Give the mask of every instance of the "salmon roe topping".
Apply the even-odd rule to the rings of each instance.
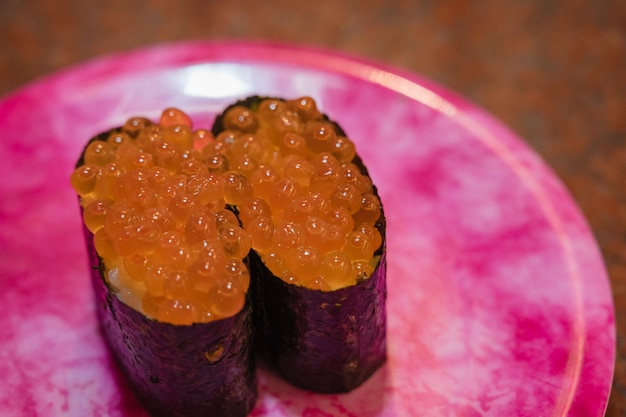
[[[229,184],[224,174],[210,172],[201,149],[215,140],[207,130],[193,130],[190,116],[177,109],[169,108],[164,111],[157,125],[144,118],[130,118],[120,130],[112,133],[103,141],[93,141],[86,147],[83,164],[73,172],[69,181],[81,198],[85,226],[94,234],[94,245],[106,268],[105,276],[116,289],[122,301],[156,320],[179,325],[210,321],[234,315],[242,309],[249,284],[249,271],[243,260],[250,250],[250,239],[240,226],[234,214],[226,209],[225,190]],[[229,196],[245,195],[245,185],[236,183],[235,191],[229,190]]]
[[[241,196],[238,204],[244,228],[250,235],[252,248],[258,253],[272,273],[288,282],[309,288],[331,290],[353,285],[371,275],[378,259],[373,255],[382,246],[382,237],[376,225],[381,215],[381,202],[373,192],[371,180],[353,162],[356,155],[354,143],[342,134],[318,111],[316,102],[308,96],[292,100],[265,99],[251,108],[236,105],[225,112],[223,122],[226,129],[219,137],[228,138],[230,144],[221,154],[228,160],[231,167],[243,160],[259,168],[246,172],[238,171],[247,178],[252,189],[251,195]]]
[[[71,174],[70,182],[80,197],[85,225],[94,235],[94,245],[106,268],[106,277],[117,290],[122,301],[153,319],[179,325],[210,321],[232,316],[242,309],[250,282],[249,271],[244,261],[251,247],[256,251],[273,274],[292,284],[327,291],[353,285],[370,276],[378,261],[374,254],[383,244],[377,225],[382,205],[372,189],[371,180],[354,165],[354,144],[322,116],[312,98],[303,97],[286,101],[268,99],[253,107],[235,106],[224,112],[223,121],[226,130],[215,138],[205,129],[194,130],[190,117],[179,109],[167,108],[156,124],[144,118],[133,117],[104,140],[91,142],[84,152],[84,163]],[[242,225],[227,205],[237,206]]]

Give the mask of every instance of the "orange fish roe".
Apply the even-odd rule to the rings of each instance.
[[[382,245],[382,237],[375,225],[381,214],[380,199],[374,194],[371,180],[353,163],[356,155],[354,143],[342,134],[318,111],[315,101],[308,96],[292,100],[265,99],[252,108],[236,105],[227,110],[222,119],[225,131],[219,134],[225,144],[218,152],[227,160],[231,170],[241,160],[258,169],[247,171],[239,170],[251,186],[251,195],[241,196],[237,202],[244,228],[251,237],[252,248],[258,253],[272,273],[288,282],[313,289],[332,290],[353,285],[372,274],[377,262],[374,254]]]
[[[190,117],[178,109],[164,110],[159,124],[153,124],[145,118],[131,118],[121,129],[110,134],[106,141],[94,140],[87,146],[83,156],[84,164],[76,169],[69,180],[81,199],[85,226],[94,234],[94,245],[106,268],[106,276],[124,302],[154,319],[180,325],[209,321],[234,315],[242,309],[250,281],[248,269],[243,262],[250,248],[250,238],[241,228],[234,214],[226,209],[225,197],[240,199],[247,193],[238,176],[229,182],[230,176],[210,172],[201,149],[214,140],[206,130],[193,131]]]
[[[313,99],[304,97],[287,101],[267,99],[252,108],[233,106],[225,112],[222,120],[225,130],[215,138],[205,129],[193,130],[190,116],[175,108],[166,108],[157,124],[138,117],[129,119],[120,130],[112,132],[105,140],[92,141],[85,149],[83,163],[71,175],[70,182],[81,198],[85,226],[94,234],[94,245],[106,268],[106,276],[124,302],[154,319],[175,324],[206,322],[232,316],[242,309],[250,282],[249,270],[243,261],[252,247],[273,274],[292,284],[327,291],[353,285],[371,275],[378,259],[373,255],[383,243],[376,223],[381,214],[381,204],[373,189],[371,180],[354,164],[355,145],[320,114]],[[237,206],[239,220],[226,205]]]

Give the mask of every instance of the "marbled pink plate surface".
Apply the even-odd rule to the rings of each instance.
[[[232,101],[253,94],[286,96],[310,95],[317,99],[322,110],[340,122],[355,142],[381,194],[388,218],[389,360],[364,386],[347,395],[318,395],[294,389],[266,370],[260,370],[260,397],[252,416],[360,417],[379,416],[603,416],[613,374],[615,347],[614,311],[606,270],[589,227],[567,191],[544,162],[508,129],[475,106],[420,77],[333,53],[265,44],[200,42],[169,45],[98,59],[31,84],[0,100],[0,416],[145,416],[108,353],[96,321],[78,206],[67,179],[86,141],[95,134],[124,122],[130,115],[158,116],[163,108],[174,105],[194,115],[196,125],[210,126],[216,112]]]

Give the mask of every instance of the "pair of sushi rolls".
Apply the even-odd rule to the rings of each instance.
[[[379,197],[353,145],[339,126],[318,111],[315,101],[307,96],[292,100],[252,97],[229,106],[216,120],[211,131],[193,128],[190,117],[179,109],[166,109],[157,123],[141,117],[130,118],[125,125],[93,138],[85,148],[70,179],[79,196],[100,320],[109,345],[141,400],[153,415],[196,415],[245,416],[256,403],[254,348],[267,355],[272,365],[293,385],[319,392],[348,392],[362,383],[384,362],[386,353],[385,326],[385,222]]]

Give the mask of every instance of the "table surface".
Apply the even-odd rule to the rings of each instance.
[[[427,77],[471,99],[507,124],[544,158],[569,189],[590,223],[605,259],[614,295],[618,333],[615,377],[606,416],[626,416],[626,328],[623,324],[626,312],[626,136],[626,1],[594,1],[545,2],[540,0],[509,2],[494,0],[475,2],[453,1],[342,1],[320,0],[309,3],[280,0],[272,2],[214,1],[195,0],[184,2],[110,0],[105,7],[96,9],[90,1],[4,0],[0,2],[0,96],[53,71],[102,55],[170,41],[206,39],[269,40],[331,49],[383,62]]]

